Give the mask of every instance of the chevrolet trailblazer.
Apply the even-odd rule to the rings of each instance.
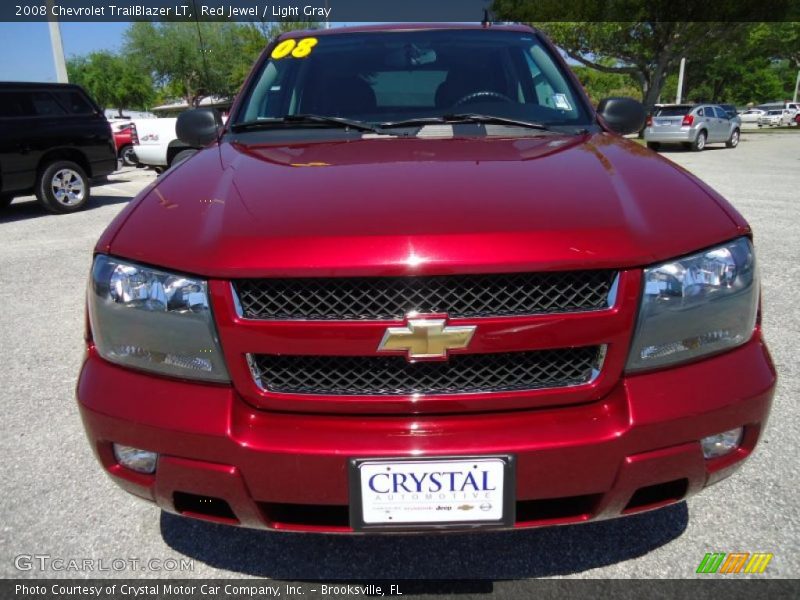
[[[88,291],[87,349],[76,393],[88,438],[103,468],[122,488],[175,514],[264,529],[350,533],[443,529],[531,527],[618,517],[678,502],[733,473],[752,452],[766,422],[777,377],[760,331],[758,271],[750,227],[729,203],[691,174],[619,134],[640,130],[646,116],[639,102],[608,98],[595,109],[551,43],[528,26],[426,25],[372,26],[286,33],[269,45],[246,81],[225,126],[213,110],[199,109],[180,116],[177,135],[188,145],[205,148],[145,188],[114,220],[97,243]]]

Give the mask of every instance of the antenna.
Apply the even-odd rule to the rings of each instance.
[[[192,0],[197,31],[198,38],[200,46],[202,61],[203,61],[204,81],[207,88],[209,85],[209,71],[205,45],[202,36],[198,17],[198,13],[196,5],[196,0]],[[202,86],[202,80],[201,82],[201,86],[198,92],[198,97],[194,100],[196,107],[199,106],[200,93],[207,91]]]

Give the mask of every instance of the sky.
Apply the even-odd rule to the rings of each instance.
[[[55,72],[47,23],[17,23],[1,22],[0,27],[0,56],[4,57],[0,62],[0,81],[55,81]],[[111,22],[102,23],[61,23],[61,29],[64,51],[67,58],[97,50],[119,50],[124,33],[129,23]]]
[[[0,67],[0,81],[31,81],[54,82],[56,78],[48,27],[48,23],[18,23],[0,22]],[[60,27],[66,59],[98,50],[116,51],[120,49],[123,39],[123,34],[130,24],[125,22],[67,23],[61,22]],[[332,23],[333,27],[347,23]]]
[[[0,81],[31,81],[54,82],[56,78],[48,27],[48,23],[18,23],[0,22],[0,67]],[[98,50],[118,51],[122,44],[124,33],[130,23],[121,22],[73,23],[61,23],[61,33],[66,59]],[[345,23],[332,23],[333,26],[348,25]]]

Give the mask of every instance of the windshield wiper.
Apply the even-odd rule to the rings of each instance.
[[[506,125],[549,131],[549,127],[541,123],[527,121],[514,119],[491,115],[486,115],[474,113],[461,113],[457,114],[449,114],[438,117],[434,117],[414,118],[405,120],[381,123],[379,127],[382,129],[402,127],[422,126],[430,124],[473,123]]]
[[[282,118],[261,119],[239,123],[232,125],[231,129],[235,132],[250,130],[267,129],[282,125],[305,124],[321,124],[353,129],[359,131],[366,131],[380,133],[379,129],[372,125],[366,122],[337,117],[311,114],[299,114],[295,115],[288,115]]]

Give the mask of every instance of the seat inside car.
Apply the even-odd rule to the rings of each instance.
[[[322,80],[304,95],[301,112],[332,116],[347,116],[358,117],[364,113],[374,113],[377,108],[376,95],[369,83],[359,76],[355,74],[328,78]]]

